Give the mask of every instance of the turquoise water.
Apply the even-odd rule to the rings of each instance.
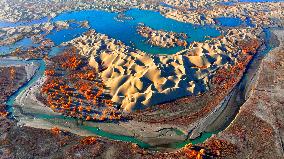
[[[139,23],[143,23],[155,29],[163,29],[167,31],[184,32],[188,34],[188,42],[195,41],[201,41],[205,40],[205,36],[216,36],[220,35],[220,32],[214,28],[209,26],[198,26],[186,23],[178,22],[174,20],[165,18],[157,12],[133,9],[126,12],[125,14],[134,18],[134,20],[128,20],[124,22],[119,22],[113,19],[117,16],[117,13],[112,13],[101,11],[92,10],[88,11],[67,12],[59,15],[50,21],[67,20],[71,20],[75,19],[77,21],[88,20],[92,29],[96,29],[97,32],[104,33],[110,36],[110,37],[118,39],[124,42],[128,45],[134,45],[135,48],[154,54],[158,53],[171,54],[176,52],[183,48],[177,47],[168,49],[157,47],[151,47],[143,42],[146,40],[136,33],[136,27]],[[112,134],[101,130],[96,127],[85,126],[81,126],[82,129],[89,131],[99,136],[106,137],[111,139],[135,143],[141,147],[149,148],[149,145],[135,138],[135,137]],[[54,31],[46,37],[48,37],[55,41],[57,45],[78,36],[87,30],[83,28],[79,28],[75,26],[68,29],[56,32]],[[40,64],[40,67],[30,81],[29,81],[12,95],[7,102],[9,108],[9,112],[13,112],[12,107],[16,97],[22,92],[27,89],[44,74],[45,66],[45,62],[42,60],[30,60],[27,62],[35,62]],[[202,134],[199,138],[171,144],[171,147],[180,148],[189,143],[195,144],[204,142],[208,138],[210,137],[215,133],[207,132]],[[69,121],[73,119],[62,116],[51,116],[44,114],[38,114],[35,118],[50,119],[57,119],[55,118],[65,119]],[[239,20],[231,19],[226,25],[235,25],[240,23]],[[52,51],[51,55],[56,55],[58,48]],[[226,22],[226,19],[221,20]],[[181,133],[178,130],[177,133]]]
[[[38,46],[40,45],[38,44],[34,44],[30,38],[25,38],[11,45],[0,46],[0,55],[3,55],[8,54],[13,51],[17,48],[23,48],[33,46],[37,47]]]
[[[214,18],[214,20],[218,23],[216,24],[221,26],[228,27],[238,27],[242,25],[242,26],[249,27],[255,27],[255,23],[254,25],[249,17],[246,17],[244,21],[238,17],[217,17],[219,18]]]
[[[10,27],[23,26],[29,26],[35,24],[39,24],[44,23],[48,21],[48,19],[49,18],[45,17],[41,19],[38,19],[30,21],[18,22],[14,23],[12,22],[8,22],[0,21],[0,28],[6,27]]]
[[[120,135],[107,132],[104,131],[97,127],[95,127],[89,126],[85,124],[83,125],[78,125],[79,128],[83,130],[86,130],[101,137],[103,137],[114,140],[129,142],[134,143],[138,145],[143,148],[147,148],[151,147],[150,145],[134,137],[130,136]],[[33,114],[33,115],[35,118],[47,120],[48,122],[56,124],[56,119],[58,119],[62,120],[66,122],[71,122],[75,123],[77,122],[75,118],[68,117],[61,115],[57,115],[39,114]],[[85,123],[88,122],[92,122],[90,121],[84,121]]]
[[[153,54],[172,54],[177,52],[183,49],[183,47],[161,48],[163,47],[151,46],[150,44],[146,43],[146,39],[138,34],[137,34],[136,30],[139,23],[143,23],[148,26],[157,30],[162,29],[166,31],[172,31],[180,33],[182,32],[188,34],[187,42],[190,43],[194,41],[205,41],[207,36],[215,37],[220,35],[220,31],[218,31],[215,27],[209,26],[203,26],[193,25],[189,23],[185,23],[164,17],[159,12],[136,9],[132,9],[125,12],[125,15],[128,16],[133,17],[133,20],[127,20],[122,22],[115,20],[118,14],[104,11],[94,10],[86,10],[70,12],[66,12],[61,14],[50,20],[50,22],[74,20],[77,22],[86,20],[89,22],[91,29],[95,29],[97,32],[105,34],[111,37],[122,41],[127,45],[140,50]],[[72,23],[71,28],[58,31],[54,30],[49,34],[45,37],[54,41],[56,45],[66,42],[81,35],[89,29],[79,27]],[[7,23],[1,22],[0,27],[7,26],[32,25],[42,22],[46,22],[47,20],[45,17],[44,19],[23,23],[22,22],[16,23]]]
[[[135,18],[132,20],[127,20],[123,22],[116,21],[115,18],[118,14],[109,12],[94,10],[89,10],[69,12],[63,13],[50,20],[53,22],[59,21],[72,20],[81,21],[88,20],[90,25],[91,29],[95,29],[97,32],[105,34],[113,38],[120,40],[129,46],[139,49],[148,53],[157,54],[172,54],[177,52],[183,49],[182,47],[164,48],[148,45],[150,44],[145,43],[146,39],[142,37],[136,33],[136,28],[139,23],[143,23],[148,26],[155,29],[162,29],[166,31],[182,32],[187,33],[188,37],[187,42],[198,41],[204,41],[206,36],[210,36],[215,37],[220,35],[220,32],[216,28],[208,26],[198,26],[187,23],[180,22],[170,19],[163,17],[159,12],[143,10],[136,9],[132,9],[125,12],[125,16],[129,16]],[[75,37],[77,37],[85,31],[85,29],[80,29],[70,29],[57,32],[52,35],[48,35],[47,37],[54,41],[57,45],[63,42],[70,40]]]
[[[156,148],[132,136],[128,136],[115,134],[104,131],[97,127],[87,126],[89,125],[84,124],[84,125],[77,126],[82,130],[86,130],[101,137],[103,137],[114,140],[128,142],[134,143],[143,148]],[[209,132],[205,132],[201,134],[201,136],[195,139],[190,139],[183,141],[182,141],[175,143],[169,144],[168,147],[173,148],[181,148],[185,146],[185,145],[189,143],[196,144],[202,143],[207,139],[209,138],[214,134],[218,132],[213,133]],[[36,118],[47,120],[51,123],[55,123],[56,119],[64,120],[60,123],[63,123],[63,121],[70,122],[76,122],[76,119],[70,117],[66,117],[61,115],[56,115],[38,114],[34,114],[32,115]],[[173,130],[178,134],[176,135],[183,135],[185,134],[181,131],[177,129]],[[85,121],[85,123],[87,122],[91,122],[89,121]]]
[[[129,136],[119,135],[106,132],[98,128],[89,126],[82,126],[81,125],[82,129],[87,130],[93,133],[94,133],[99,136],[108,138],[109,139],[123,141],[134,143],[143,148],[147,148],[151,147],[150,145],[142,141],[137,139],[137,138]]]
[[[242,23],[243,25],[243,21],[239,18],[233,17],[219,17],[214,19],[217,23],[218,24],[222,26],[231,27],[236,27],[241,25]]]
[[[39,66],[39,67],[36,72],[31,79],[22,86],[15,92],[11,95],[7,101],[8,111],[9,112],[12,114],[13,110],[13,106],[16,98],[20,93],[24,91],[28,88],[41,77],[44,75],[44,72],[46,68],[45,62],[42,60],[28,60],[24,62],[34,62],[38,64]]]
[[[171,144],[170,145],[169,147],[174,148],[182,148],[186,145],[190,143],[194,144],[192,145],[202,143],[204,142],[214,134],[216,133],[209,132],[205,132],[201,134],[200,137],[195,138],[197,139],[189,139],[185,141]]]

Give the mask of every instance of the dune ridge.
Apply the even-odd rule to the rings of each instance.
[[[112,101],[121,104],[121,108],[127,112],[164,102],[172,100],[180,97],[192,95],[197,95],[209,89],[209,79],[220,66],[233,65],[238,54],[242,52],[235,44],[245,38],[256,38],[254,32],[261,32],[261,30],[253,29],[230,29],[225,35],[217,38],[213,38],[204,42],[194,42],[186,49],[172,55],[153,55],[128,47],[118,40],[113,39],[103,34],[97,33],[92,30],[77,38],[63,44],[74,46],[78,49],[79,53],[89,58],[89,64],[97,70],[109,89],[109,93],[112,97]]]

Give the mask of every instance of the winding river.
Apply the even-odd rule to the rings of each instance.
[[[112,13],[100,11],[84,11],[63,13],[51,20],[53,21],[64,20],[70,20],[75,18],[76,21],[88,20],[90,22],[91,28],[95,29],[99,32],[108,34],[112,37],[117,38],[129,45],[133,45],[138,49],[151,53],[163,52],[167,54],[171,54],[182,48],[177,47],[172,49],[165,49],[157,47],[150,47],[142,41],[146,40],[135,34],[135,29],[138,23],[143,23],[156,29],[162,29],[188,33],[190,37],[189,41],[204,41],[208,35],[213,36],[217,36],[220,34],[218,30],[209,26],[198,27],[190,24],[182,23],[167,19],[156,12],[150,11],[145,11],[134,9],[126,12],[126,15],[134,18],[135,19],[128,22],[120,22],[113,20],[117,13]],[[265,49],[260,52],[258,52],[250,63],[243,77],[234,89],[238,92],[243,91],[249,84],[253,77],[257,69],[257,65],[264,56],[268,53],[271,48],[267,40]],[[106,132],[96,127],[92,127],[84,124],[77,126],[81,129],[92,133],[99,136],[115,140],[130,142],[135,143],[141,147],[146,148],[151,148],[150,145],[132,136],[119,135]],[[34,62],[40,65],[39,67],[31,79],[19,89],[8,99],[7,104],[9,107],[9,111],[13,113],[13,106],[17,96],[29,88],[44,75],[45,67],[46,69],[45,62],[41,59],[27,60],[26,62]],[[232,115],[232,117],[223,127],[218,129],[218,131],[210,132],[210,131],[202,133],[201,136],[193,140],[188,140],[167,145],[167,147],[176,148],[180,148],[189,143],[197,144],[203,142],[214,134],[215,134],[225,129],[232,121],[236,115],[241,105],[245,102],[245,97],[244,100],[236,107],[238,107]],[[54,32],[47,37],[51,39],[57,44],[70,40],[87,30],[81,29],[75,30],[69,29],[57,32]],[[56,122],[57,118],[67,122],[76,122],[74,118],[65,117],[61,115],[35,114],[31,113],[31,117],[46,120],[51,123]],[[270,39],[270,32],[266,28],[265,33],[265,39]],[[238,93],[237,95],[243,96],[245,93]],[[8,26],[8,24],[5,25],[0,23],[3,26]],[[177,134],[180,132],[177,129]],[[95,18],[97,20],[90,20]],[[34,22],[30,23],[34,25]],[[67,37],[61,35],[67,35]]]

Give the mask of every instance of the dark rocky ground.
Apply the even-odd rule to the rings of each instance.
[[[22,66],[14,67],[16,66],[13,66],[9,67],[0,67],[0,115],[4,116],[6,108],[6,106],[4,103],[13,92],[14,92],[22,85],[26,82],[26,72],[24,67]]]

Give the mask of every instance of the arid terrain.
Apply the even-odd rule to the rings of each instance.
[[[284,157],[284,84],[284,20],[284,3],[280,1],[263,2],[206,0],[191,1],[187,0],[142,1],[138,0],[125,1],[113,0],[96,1],[58,0],[29,1],[25,0],[2,0],[0,4],[0,159],[45,158],[144,158],[179,159],[225,158],[248,158],[279,159]]]

